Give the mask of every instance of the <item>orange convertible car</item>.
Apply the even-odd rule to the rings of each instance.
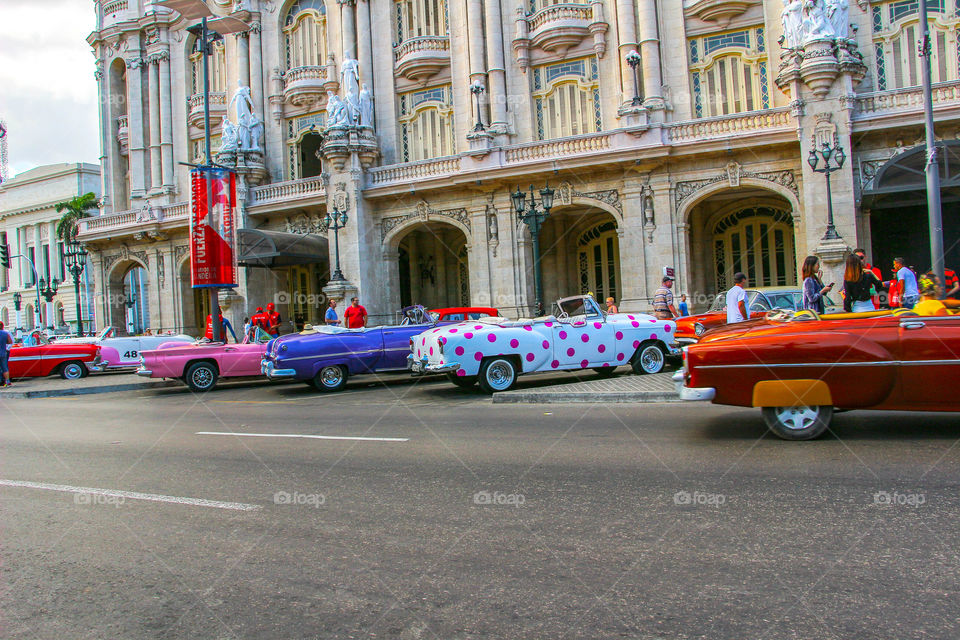
[[[925,411],[960,411],[960,400],[949,387],[960,375],[960,315],[920,316],[903,309],[895,311],[819,316],[810,311],[769,313],[766,318],[731,325],[706,333],[698,343],[684,349],[684,367],[674,376],[682,400],[708,400],[718,404],[760,408],[767,426],[778,436],[792,441],[816,438],[828,428],[835,409],[859,409]]]

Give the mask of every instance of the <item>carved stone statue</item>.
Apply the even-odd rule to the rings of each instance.
[[[360,118],[360,105],[359,94],[354,91],[354,87],[351,85],[348,87],[345,99],[348,115],[348,122],[352,125],[358,125]]]
[[[327,114],[327,126],[331,128],[336,127],[341,127],[349,125],[349,115],[346,103],[331,91],[328,91],[326,108]]]
[[[238,88],[234,94],[228,107],[228,110],[233,108],[236,104],[236,121],[238,125],[242,125],[246,118],[253,113],[254,107],[251,97],[251,91],[250,86],[238,85]]]
[[[803,7],[802,0],[783,0],[784,7],[781,15],[784,31],[784,35],[789,48],[796,48],[802,44],[802,13]]]
[[[849,0],[826,0],[826,13],[835,38],[849,38]]]
[[[221,143],[219,151],[220,153],[231,152],[236,152],[238,149],[238,134],[237,127],[228,119],[224,117],[221,130]]]
[[[240,125],[246,129],[247,135],[247,146],[245,150],[256,152],[263,152],[262,141],[264,130],[263,121],[254,112],[247,116],[245,121]]]
[[[803,14],[803,34],[802,43],[821,38],[831,38],[834,36],[833,31],[827,19],[826,13],[826,9],[824,0],[803,0],[804,9]]]
[[[373,127],[374,121],[374,108],[372,96],[366,84],[364,83],[359,95],[359,124],[362,126]]]
[[[345,95],[350,95],[352,92],[355,96],[359,94],[359,64],[357,60],[348,56],[344,60],[341,66],[341,81],[340,86]]]

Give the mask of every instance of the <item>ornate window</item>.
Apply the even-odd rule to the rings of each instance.
[[[619,300],[621,296],[619,254],[619,241],[616,224],[612,221],[607,221],[590,228],[579,236],[577,243],[577,269],[580,292],[584,294],[592,292],[595,299],[601,301],[609,297]]]
[[[325,6],[323,0],[300,0],[291,6],[287,14],[283,30],[285,42],[285,61],[287,69],[309,66],[321,66],[326,63],[327,49]]]
[[[602,125],[597,58],[591,57],[537,67],[533,68],[534,94],[538,134],[538,138],[543,140],[601,131]]]
[[[756,206],[739,210],[724,217],[714,224],[714,238],[715,280],[717,291],[723,291],[731,287],[733,275],[738,272],[745,273],[751,286],[783,286],[796,284],[796,261],[793,242],[794,232],[792,215],[788,211],[768,206]]]
[[[203,137],[198,139],[192,139],[190,147],[191,151],[191,158],[190,162],[194,164],[203,164],[205,161],[205,141]],[[211,154],[215,155],[221,144],[221,135],[211,135]]]
[[[765,31],[761,27],[690,38],[688,42],[691,64],[691,81],[693,92],[695,117],[710,117],[770,108],[770,83],[765,50]]]
[[[920,85],[922,59],[917,55],[916,46],[919,35],[919,0],[897,0],[872,6],[872,26],[878,90],[896,89]],[[959,79],[958,62],[960,58],[960,45],[957,34],[960,19],[955,12],[946,13],[955,0],[927,0],[932,44],[931,70],[933,83]]]
[[[398,44],[410,39],[427,36],[447,36],[449,32],[446,0],[397,0],[395,4],[395,21],[396,35]]]
[[[326,111],[321,111],[287,120],[287,142],[288,148],[287,179],[291,180],[319,175],[322,170],[322,161],[318,154],[323,141],[319,134],[326,127]]]
[[[404,162],[415,161],[451,155],[456,153],[454,141],[453,123],[452,87],[448,84],[413,92],[401,94],[399,98],[399,122],[402,140],[402,154]]]
[[[225,93],[227,89],[226,62],[224,44],[222,40],[212,44],[211,55],[208,60],[210,76],[209,89],[211,93]],[[203,94],[203,65],[199,39],[195,39],[192,52],[189,58],[191,66],[193,95]]]

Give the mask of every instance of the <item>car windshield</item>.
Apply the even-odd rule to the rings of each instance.
[[[792,292],[782,292],[778,293],[766,294],[772,308],[791,309],[796,309],[795,298]]]
[[[566,299],[558,301],[555,305],[558,311],[557,315],[561,317],[567,316],[572,318],[578,316],[599,316],[601,313],[595,302],[589,297],[585,296]]]
[[[725,311],[726,303],[724,294],[718,294],[711,305],[708,311],[710,313],[715,313]]]
[[[410,325],[431,324],[437,321],[438,314],[429,313],[421,306],[415,305],[401,310],[403,317],[400,323],[403,326]]]

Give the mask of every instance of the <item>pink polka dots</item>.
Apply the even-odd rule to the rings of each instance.
[[[425,346],[426,342],[426,340],[424,337],[421,341],[421,346]]]
[[[491,333],[487,335],[487,337],[488,341],[492,343],[496,341],[496,335],[492,333]]]
[[[581,335],[581,341],[585,343],[588,343],[590,339],[589,335],[584,333],[584,334]]]
[[[635,320],[635,317],[632,315],[628,315],[627,318],[631,320]]]
[[[532,327],[530,326],[525,326],[522,328],[526,331],[532,331]]]
[[[556,369],[558,368],[560,364],[558,360],[553,360],[551,363],[551,368]]]
[[[640,341],[639,340],[635,340],[633,343],[633,347],[637,349],[640,345]]]
[[[617,331],[615,335],[615,336],[617,340],[622,340],[624,335],[621,331]]]
[[[525,357],[528,362],[533,362],[535,358],[535,355],[532,353],[528,353]]]
[[[605,363],[601,364],[603,365],[601,366],[605,368],[610,366],[610,364],[605,362]]]
[[[571,347],[567,349],[566,353],[568,357],[573,357],[575,353],[575,349]]]
[[[457,376],[460,377],[465,377],[466,375],[466,371],[462,369],[458,369],[456,373]]]
[[[476,325],[475,327],[474,325],[474,330],[479,330],[483,328],[482,325]]]
[[[580,362],[580,367],[583,368],[587,368],[589,363],[588,360],[585,359]]]
[[[429,350],[429,354],[432,355],[434,354],[434,350],[433,347],[430,347]]]
[[[668,334],[672,332],[673,332],[674,329],[672,325],[668,324],[664,327],[664,332]]]
[[[474,354],[474,359],[478,362],[482,360],[483,356],[483,354],[479,352],[478,352]]]
[[[602,323],[598,322],[594,322],[593,327],[598,330],[602,328]]]
[[[545,349],[549,349],[550,347],[549,341],[545,340],[542,343],[542,347]]]
[[[650,335],[650,339],[652,340],[656,340],[657,338],[655,333],[651,333]]]
[[[602,344],[598,346],[598,350],[600,353],[604,353],[606,349],[606,346]]]
[[[511,339],[510,344],[511,347],[513,348],[517,348],[519,345],[519,340],[515,339]]]
[[[561,340],[565,340],[567,337],[567,332],[562,330],[559,333],[559,337]]]
[[[474,334],[471,332],[466,332],[462,335],[467,339],[472,339]]]
[[[553,322],[545,322],[545,327],[549,328],[553,326]]]
[[[461,356],[465,353],[465,348],[461,346],[457,346],[455,350],[456,355]]]
[[[634,321],[630,324],[635,328],[639,327],[639,323],[640,322]]]
[[[618,353],[616,357],[617,360],[622,362],[625,358],[625,354],[623,353]]]
[[[450,330],[449,328],[449,332],[453,334],[458,332],[459,331],[455,328],[451,328]]]

